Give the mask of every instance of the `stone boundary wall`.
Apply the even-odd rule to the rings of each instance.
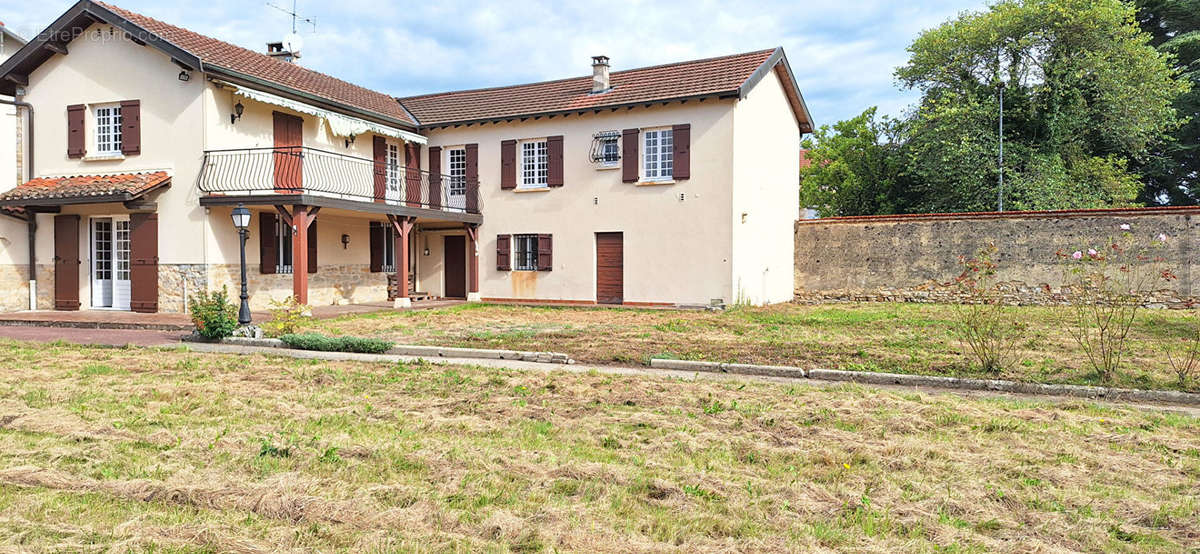
[[[1193,245],[1200,245],[1200,207],[960,214],[848,217],[797,221],[795,228],[795,301],[805,303],[866,301],[951,303],[961,299],[950,283],[960,272],[959,255],[971,255],[990,239],[998,246],[998,271],[1006,301],[1012,304],[1045,305],[1063,302],[1062,277],[1056,251],[1073,251],[1080,245],[1098,245],[1121,233],[1120,225],[1129,224],[1134,234],[1147,239],[1163,232],[1170,238],[1163,254],[1179,279],[1154,295],[1152,307],[1185,308],[1200,299],[1193,279],[1200,279],[1200,264]]]

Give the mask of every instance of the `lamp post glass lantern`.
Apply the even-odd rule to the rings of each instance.
[[[233,223],[239,234],[240,242],[240,268],[241,274],[240,305],[238,319],[239,324],[244,326],[251,322],[250,310],[248,304],[247,268],[246,263],[246,244],[251,212],[240,203],[232,212]]]

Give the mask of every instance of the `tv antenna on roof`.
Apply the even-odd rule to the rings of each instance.
[[[291,9],[289,10],[276,4],[269,2],[266,4],[269,6],[291,16],[292,22],[292,33],[293,35],[297,34],[297,22],[307,24],[311,26],[313,33],[316,29],[316,23],[314,18],[301,17],[297,12],[296,0],[293,0]]]

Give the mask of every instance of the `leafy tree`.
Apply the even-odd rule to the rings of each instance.
[[[1002,0],[978,12],[966,12],[918,36],[909,48],[910,60],[895,73],[902,85],[922,92],[921,102],[902,120],[876,120],[874,110],[815,133],[813,147],[814,165],[804,173],[804,199],[825,215],[995,210],[999,193],[998,134],[1000,90],[1004,90],[1005,209],[1059,209],[1132,205],[1142,188],[1138,172],[1181,123],[1174,101],[1190,90],[1169,53],[1154,47],[1151,36],[1139,28],[1134,7],[1120,0]],[[1191,44],[1185,36],[1171,35],[1175,45]],[[1174,0],[1195,4],[1198,0]]]
[[[895,73],[904,86],[921,90],[924,96],[915,116],[923,124],[914,128],[911,141],[922,144],[914,158],[932,197],[916,203],[917,208],[976,210],[996,204],[997,164],[981,155],[996,149],[982,134],[996,134],[999,87],[1005,87],[1005,142],[1010,151],[1005,176],[1020,185],[1011,208],[1063,208],[1129,204],[1136,198],[1135,176],[1128,171],[1126,160],[1145,156],[1153,145],[1178,125],[1172,102],[1187,86],[1176,79],[1168,56],[1150,45],[1150,38],[1134,22],[1134,9],[1120,0],[1010,0],[996,3],[983,12],[969,12],[920,35],[909,48],[910,60]],[[1103,178],[1065,187],[1062,178],[1081,180],[1099,175]]]
[[[896,212],[896,195],[901,172],[895,143],[899,130],[899,122],[885,117],[876,119],[876,107],[871,107],[856,117],[816,129],[813,136],[802,141],[810,164],[801,170],[801,205],[815,208],[822,217],[841,215],[866,215]]]
[[[1200,202],[1200,0],[1136,0],[1137,19],[1141,29],[1152,37],[1150,43],[1160,51],[1175,56],[1175,67],[1192,86],[1191,90],[1178,96],[1174,105],[1179,114],[1188,120],[1173,134],[1172,140],[1165,143],[1139,164],[1138,169],[1145,177],[1146,185],[1141,196],[1142,201],[1149,202],[1189,205]]]

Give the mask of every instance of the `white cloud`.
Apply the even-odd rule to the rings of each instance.
[[[916,97],[895,87],[892,70],[907,59],[905,48],[917,34],[966,9],[982,9],[982,0],[940,0],[905,3],[881,0],[803,2],[779,0],[752,2],[658,0],[620,0],[572,2],[533,0],[518,2],[471,1],[393,2],[382,0],[340,0],[332,3],[299,0],[298,11],[317,20],[316,33],[303,32],[306,45],[302,62],[307,66],[368,87],[398,95],[512,84],[587,75],[592,54],[610,55],[615,70],[783,46],[818,123],[829,123],[852,116],[875,104],[885,113],[896,114]],[[291,28],[288,16],[262,2],[231,0],[168,3],[161,0],[113,0],[120,6],[260,51],[267,41],[281,39]],[[0,0],[0,20],[27,37],[38,32],[73,4],[65,1]]]

